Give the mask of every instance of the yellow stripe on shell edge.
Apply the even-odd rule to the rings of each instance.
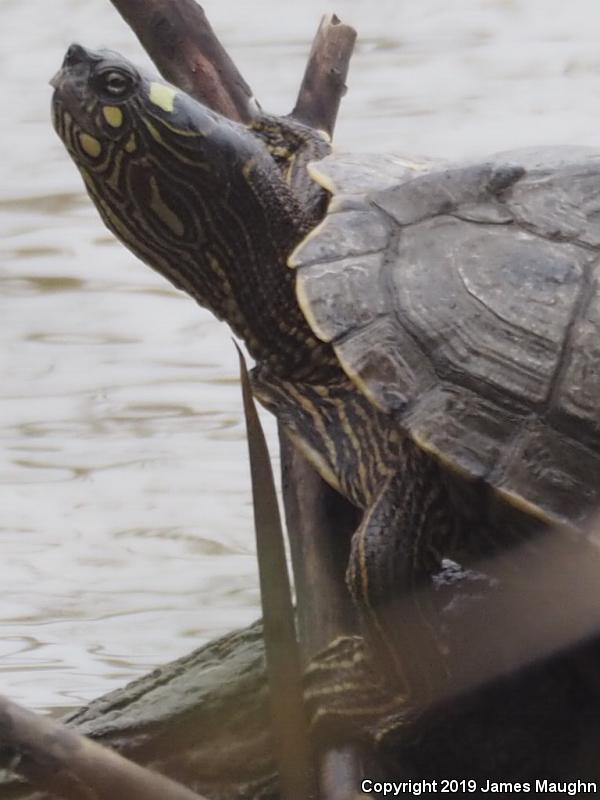
[[[331,338],[320,327],[312,311],[311,303],[305,291],[302,271],[300,271],[296,280],[296,285],[295,289],[297,302],[308,323],[309,326],[317,338],[324,342],[330,342]],[[288,264],[294,266],[289,260]]]

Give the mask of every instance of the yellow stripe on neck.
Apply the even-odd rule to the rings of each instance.
[[[176,214],[165,202],[161,196],[158,184],[155,176],[151,175],[150,177],[151,199],[150,206],[152,210],[167,227],[178,237],[183,237],[185,230],[183,223]]]

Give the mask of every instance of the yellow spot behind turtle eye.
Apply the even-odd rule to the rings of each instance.
[[[157,82],[151,82],[150,87],[149,98],[151,102],[166,112],[172,112],[174,108],[174,101],[177,91],[173,88],[167,85]]]
[[[79,140],[82,148],[88,155],[95,158],[99,156],[102,150],[100,142],[92,136],[86,133],[81,133],[79,136]]]
[[[119,128],[123,123],[123,114],[120,108],[113,106],[104,106],[102,110],[103,115],[106,121],[111,127],[115,128]]]
[[[128,153],[132,153],[135,152],[137,146],[136,142],[135,135],[132,133],[129,138],[125,145],[125,149]]]

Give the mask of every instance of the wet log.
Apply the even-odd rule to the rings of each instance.
[[[245,630],[229,634],[93,702],[63,719],[68,726],[134,761],[182,783],[189,788],[214,800],[238,800],[242,798],[262,798],[276,800],[278,793],[271,739],[262,626],[258,622]],[[23,782],[7,777],[0,785],[0,800],[50,800],[51,795],[34,791]],[[13,751],[1,751],[3,768],[13,765]]]
[[[464,603],[472,589],[443,589],[440,603],[454,641],[459,640],[457,662],[460,680],[440,689],[436,713],[417,743],[406,742],[380,751],[386,778],[398,780],[400,767],[415,780],[470,777],[482,781],[490,777],[500,780],[527,781],[541,776],[550,780],[581,779],[600,781],[599,649],[600,609],[597,586],[600,572],[600,522],[590,532],[589,540],[565,540],[563,532],[546,538],[543,559],[528,546],[507,561],[482,564],[479,572],[502,589],[486,596],[486,603]],[[212,800],[279,800],[270,727],[262,627],[258,624],[226,636],[95,701],[66,718],[67,725],[127,757],[172,778]],[[0,800],[51,800],[48,796],[10,778],[0,782]],[[2,766],[10,766],[13,752],[4,752]],[[507,653],[503,645],[512,639],[516,645]]]
[[[113,800],[117,797],[126,797],[130,800],[208,800],[184,786],[118,755],[114,750],[103,747],[62,724],[27,710],[0,695],[0,745],[7,745],[14,751],[19,770],[32,784],[53,792],[66,800]]]

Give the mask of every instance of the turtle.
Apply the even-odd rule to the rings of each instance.
[[[600,150],[566,147],[517,150],[459,164],[393,155],[348,155],[334,153],[324,135],[291,119],[260,115],[246,126],[224,118],[161,79],[149,76],[118,54],[71,45],[54,80],[53,122],[105,224],[135,255],[228,324],[254,358],[253,391],[323,478],[363,513],[353,537],[346,578],[370,651],[382,654],[379,663],[404,722],[424,706],[438,647],[426,621],[417,626],[392,612],[397,595],[411,597],[450,558],[462,564],[556,525],[578,531],[600,499]],[[335,643],[327,656],[337,660]]]

